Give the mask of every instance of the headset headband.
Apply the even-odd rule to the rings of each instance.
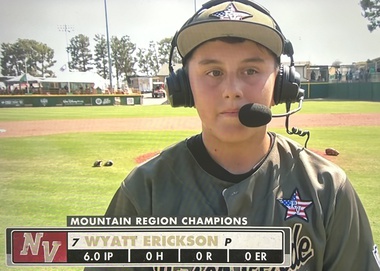
[[[294,64],[293,57],[294,52],[293,47],[290,41],[286,39],[279,25],[266,8],[259,4],[255,2],[247,0],[232,0],[229,2],[238,2],[250,6],[266,15],[274,22],[275,28],[284,38],[284,45],[282,54],[286,55],[291,58],[291,66],[295,65]],[[189,19],[185,23],[175,34],[172,40],[171,44],[171,48],[169,56],[169,72],[174,72],[172,61],[174,50],[177,46],[177,39],[180,32],[185,28],[203,11],[208,9],[212,7],[230,1],[222,0],[212,0],[203,4],[201,8],[196,11],[194,15]]]

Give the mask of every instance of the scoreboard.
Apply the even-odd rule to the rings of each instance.
[[[288,267],[291,263],[291,229],[287,227],[260,227],[242,226],[238,227],[224,226],[197,226],[135,227],[107,227],[95,228],[91,227],[65,228],[8,228],[6,232],[6,249],[8,266],[115,266],[135,267],[168,266],[175,267],[194,266],[267,267]]]

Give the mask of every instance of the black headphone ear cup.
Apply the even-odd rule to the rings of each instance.
[[[300,92],[301,94],[300,83],[300,75],[296,70],[294,66],[287,66],[286,72],[287,74],[286,79],[283,84],[284,89],[286,89],[286,91],[283,90],[282,96],[282,100],[285,102],[289,102],[293,103],[294,102],[298,102],[301,97]]]
[[[166,79],[167,88],[168,92],[168,98],[170,103],[172,107],[178,107],[182,106],[189,107],[195,106],[194,105],[192,94],[188,77],[184,69],[179,69],[175,72],[171,71],[169,75]]]
[[[275,81],[274,92],[273,96],[274,102],[275,105],[279,104],[281,99],[282,92],[283,78],[284,68],[282,64],[280,64],[279,70]]]
[[[300,88],[300,74],[296,71],[294,66],[287,66],[281,64],[276,80],[274,91],[274,101],[276,105],[282,103],[289,103],[298,102],[301,97]]]
[[[177,72],[178,80],[180,84],[181,92],[183,93],[184,99],[184,106],[186,107],[190,107],[194,106],[193,98],[190,84],[189,80],[188,75],[185,69],[179,69]]]
[[[170,71],[169,75],[166,79],[166,83],[168,95],[168,99],[172,107],[176,107],[181,106],[180,89],[179,83],[177,77],[177,76],[174,71]]]

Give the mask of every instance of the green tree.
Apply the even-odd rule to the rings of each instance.
[[[125,80],[130,76],[135,74],[134,66],[136,62],[136,58],[133,55],[136,49],[136,45],[130,41],[130,37],[126,35],[119,39],[115,35],[111,39],[111,46],[112,52],[111,54],[113,66],[115,69],[115,74],[117,82],[117,86],[120,86],[119,82]]]
[[[53,60],[54,56],[54,50],[49,47],[45,44],[38,42],[34,40],[24,39],[18,39],[16,43],[1,43],[1,52],[2,56],[1,61],[2,72],[4,75],[15,76],[27,72],[32,75],[41,77],[53,75],[53,71],[49,69],[57,62]]]
[[[149,75],[150,71],[150,68],[148,62],[147,53],[147,49],[145,48],[138,48],[137,55],[138,63],[137,63],[139,70],[139,72],[145,75]]]
[[[49,68],[53,67],[57,60],[53,60],[54,56],[54,50],[50,48],[45,44],[37,43],[34,52],[35,53],[33,58],[34,64],[35,62],[36,76],[40,75],[43,77],[48,76],[52,77],[53,73]],[[32,65],[33,62],[29,64]]]
[[[91,54],[90,46],[89,37],[86,36],[82,34],[80,34],[70,39],[70,44],[67,48],[67,52],[68,51],[71,57],[71,61],[69,63],[69,67],[71,70],[75,70],[84,72],[88,71],[92,69],[92,52]]]
[[[151,69],[152,75],[157,75],[161,65],[160,64],[159,56],[157,46],[158,48],[158,43],[153,41],[150,41],[148,52],[149,64]]]
[[[105,79],[109,78],[109,69],[108,56],[108,52],[107,43],[105,38],[104,35],[97,34],[94,39],[95,43],[96,41],[95,48],[95,54],[94,63],[97,70],[97,73]]]
[[[159,62],[158,52],[156,48],[157,44],[153,41],[150,41],[149,47],[148,49],[140,48],[139,49],[137,54],[139,71],[144,74],[148,76],[152,76],[157,74],[159,70],[160,67]]]
[[[380,27],[380,0],[360,0],[360,4],[363,10],[363,16],[368,19],[369,22],[368,29],[371,33],[373,31],[378,27]]]
[[[159,63],[162,67],[163,64],[167,64],[169,63],[169,59],[170,51],[172,47],[172,37],[168,37],[163,39],[158,42],[158,53]],[[172,64],[180,63],[181,62],[181,58],[177,50],[175,48],[174,50],[172,60]]]
[[[1,62],[2,74],[4,75],[11,76],[15,76],[21,74],[22,72],[23,67],[20,67],[20,62],[22,66],[23,61],[18,59],[21,57],[17,54],[17,48],[14,44],[8,43],[2,43],[1,46],[1,53],[3,57],[1,58]]]

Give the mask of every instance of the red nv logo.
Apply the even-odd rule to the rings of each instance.
[[[42,263],[67,262],[67,233],[63,232],[13,232],[13,263]]]

